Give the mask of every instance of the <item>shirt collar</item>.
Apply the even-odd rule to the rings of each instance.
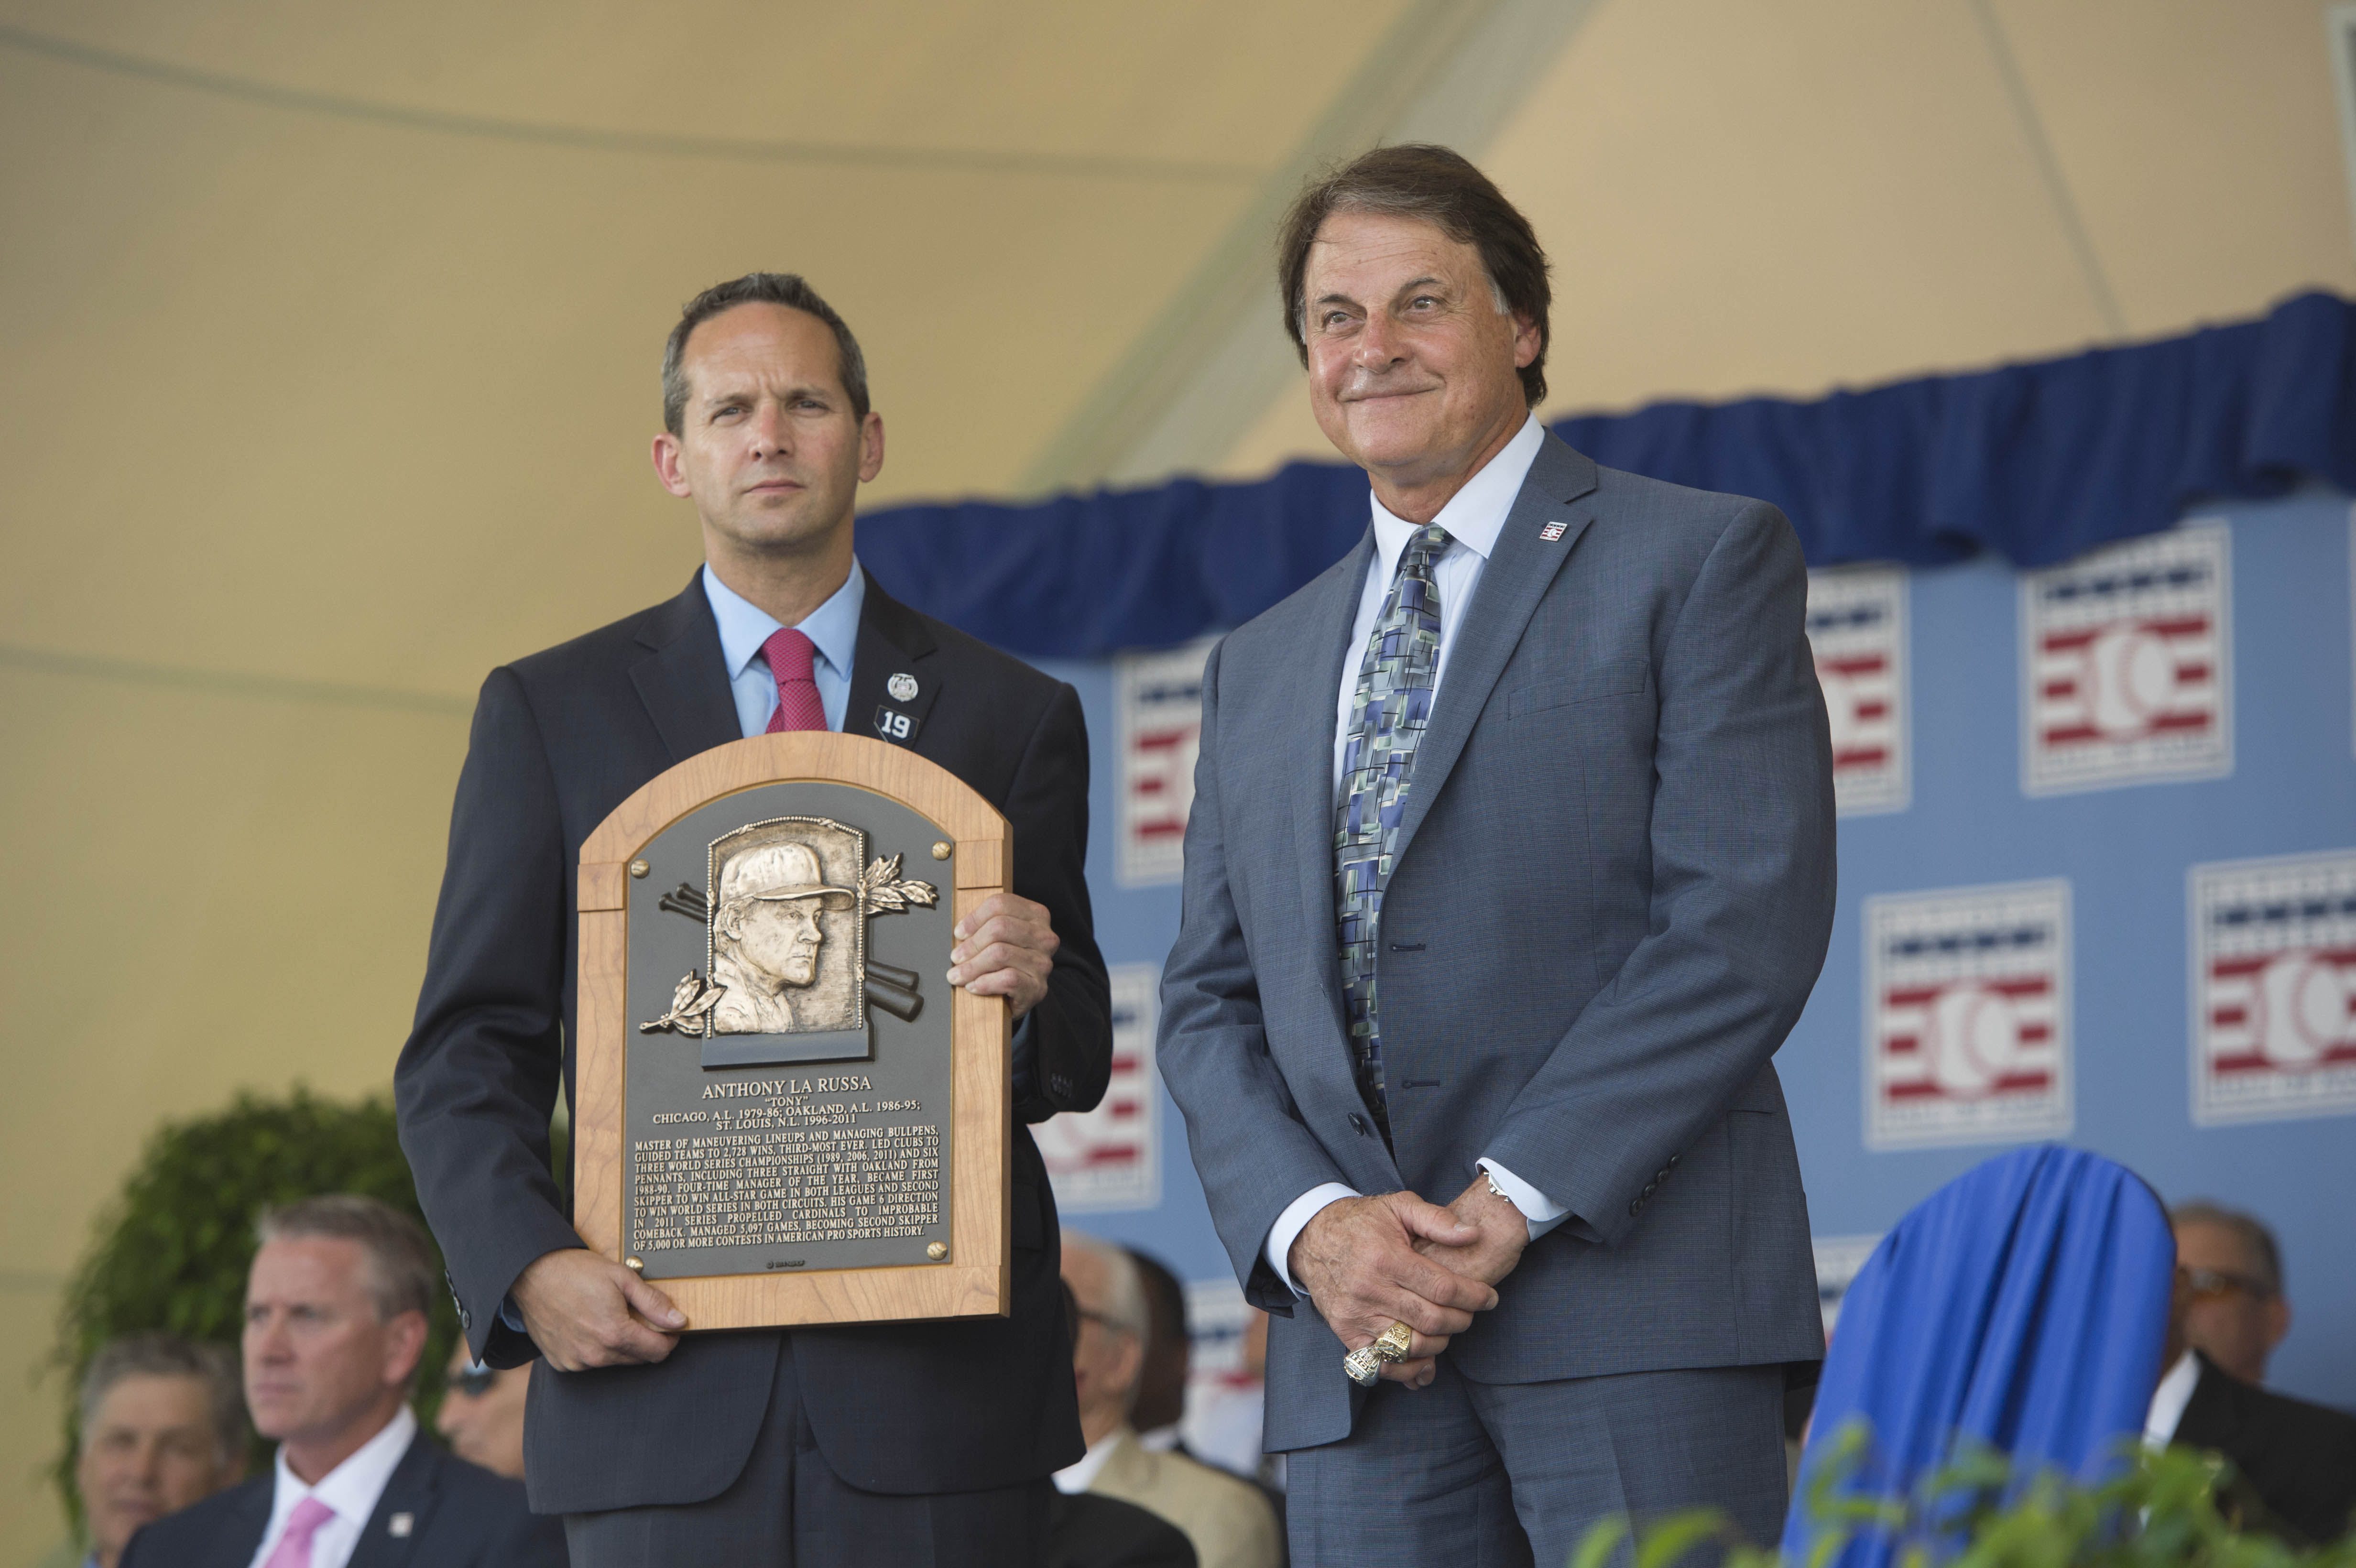
[[[2154,1449],[2165,1448],[2173,1437],[2201,1378],[2200,1360],[2195,1351],[2188,1348],[2160,1381],[2147,1411],[2145,1436],[2146,1446]]]
[[[724,585],[707,563],[701,575],[704,591],[713,612],[731,680],[741,675],[769,637],[785,624]],[[863,570],[855,558],[845,583],[797,627],[811,639],[819,655],[838,676],[848,677],[852,666],[865,590]]]
[[[272,1526],[275,1529],[305,1496],[315,1496],[344,1520],[359,1528],[366,1525],[398,1465],[418,1433],[418,1423],[405,1403],[389,1424],[314,1486],[307,1486],[290,1470],[282,1444],[275,1461],[275,1484]]]
[[[1546,432],[1533,411],[1515,436],[1472,475],[1431,521],[1446,528],[1451,539],[1467,547],[1486,560],[1492,555],[1506,518],[1545,441]],[[1385,579],[1395,573],[1407,541],[1419,526],[1392,515],[1369,491],[1372,520]]]
[[[1129,1427],[1124,1424],[1117,1426],[1089,1446],[1082,1459],[1054,1474],[1053,1479],[1059,1491],[1066,1495],[1076,1495],[1089,1490],[1125,1438],[1132,1435]]]

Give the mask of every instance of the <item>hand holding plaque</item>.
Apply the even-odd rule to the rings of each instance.
[[[1051,958],[1060,943],[1052,929],[1051,914],[1044,906],[1008,892],[990,897],[952,930],[958,944],[952,952],[948,983],[964,987],[976,996],[1004,996],[1014,1018],[1019,1019],[1044,997],[1053,965]]]

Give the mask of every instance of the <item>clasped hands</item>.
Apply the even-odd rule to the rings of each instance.
[[[660,1361],[669,1355],[687,1320],[665,1293],[619,1264],[586,1249],[568,1248],[546,1253],[526,1267],[512,1287],[512,1297],[536,1346],[552,1365],[561,1371]],[[955,925],[948,981],[978,996],[1003,996],[1018,1019],[1044,997],[1059,942],[1046,907],[1007,892],[986,900]]]
[[[1493,1308],[1499,1299],[1494,1285],[1515,1267],[1530,1239],[1526,1219],[1511,1202],[1493,1192],[1483,1174],[1445,1208],[1407,1191],[1335,1200],[1316,1213],[1295,1239],[1287,1258],[1289,1272],[1348,1350],[1368,1345],[1395,1320],[1413,1330],[1408,1359],[1383,1366],[1381,1377],[1421,1389],[1436,1376],[1436,1359],[1452,1337],[1470,1328],[1473,1313]]]

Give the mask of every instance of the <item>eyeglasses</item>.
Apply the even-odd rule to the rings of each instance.
[[[2261,1302],[2272,1297],[2276,1292],[2265,1282],[2248,1275],[2224,1270],[2206,1268],[2190,1268],[2183,1270],[2192,1295],[2198,1297],[2212,1297],[2239,1292]]]
[[[1075,1307],[1076,1316],[1082,1320],[1095,1322],[1108,1332],[1135,1335],[1139,1332],[1133,1326],[1102,1313],[1083,1307]]]
[[[469,1364],[465,1370],[447,1375],[446,1385],[449,1392],[471,1399],[479,1398],[488,1393],[498,1379],[498,1372],[478,1361]]]

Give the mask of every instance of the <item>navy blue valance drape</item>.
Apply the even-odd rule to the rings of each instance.
[[[1661,403],[1628,414],[1572,417],[1551,428],[1600,463],[1676,483],[1763,497],[1790,515],[1813,565],[1873,560],[1938,565],[1988,549],[2022,567],[2053,563],[2104,542],[2165,528],[2199,497],[2263,498],[2316,480],[2356,493],[2356,304],[2315,293],[2286,301],[2262,320],[2202,329],[2180,337],[1971,374],[1928,378],[1807,401],[1757,398],[1726,404]],[[1120,648],[1166,645],[1249,619],[1344,554],[1367,526],[1366,481],[1355,466],[1300,462],[1254,484],[1182,480],[1016,506],[980,501],[894,507],[859,519],[860,556],[892,593],[990,642],[1033,656],[1095,657]]]

